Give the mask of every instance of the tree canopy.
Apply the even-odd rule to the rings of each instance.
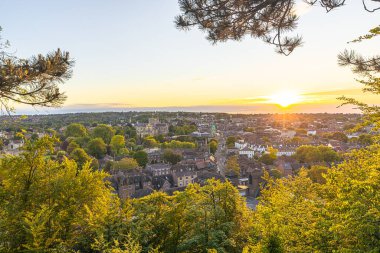
[[[115,133],[115,131],[111,126],[104,124],[99,124],[94,128],[92,132],[92,136],[95,138],[101,138],[106,144],[110,144],[111,140]]]
[[[88,143],[87,148],[89,154],[99,159],[103,158],[106,155],[107,151],[107,147],[102,138],[96,138],[94,139],[93,139]]]
[[[83,137],[87,135],[87,129],[81,124],[77,123],[73,123],[69,125],[68,125],[64,133],[66,138],[71,137]]]

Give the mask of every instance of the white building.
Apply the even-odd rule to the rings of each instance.
[[[317,133],[317,131],[315,130],[308,130],[307,133],[308,136],[315,136]]]
[[[254,157],[254,153],[255,153],[254,149],[250,147],[246,147],[244,148],[239,150],[239,155],[245,155],[249,158],[253,158]]]
[[[278,150],[277,155],[277,157],[286,156],[291,156],[295,154],[296,153],[295,150],[289,149],[285,149],[281,150]]]
[[[251,146],[255,152],[264,153],[266,152],[267,148],[263,145],[259,145],[257,146]]]
[[[237,140],[239,141],[235,142],[235,148],[239,149],[243,149],[249,145],[243,141],[245,140]]]

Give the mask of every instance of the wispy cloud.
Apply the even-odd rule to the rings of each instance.
[[[81,104],[77,103],[79,104],[73,104],[65,105],[66,108],[119,108],[130,107],[134,106],[132,104],[120,103],[85,103]]]

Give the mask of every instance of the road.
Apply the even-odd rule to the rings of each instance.
[[[225,140],[222,134],[217,138],[218,142],[218,148],[215,154],[215,157],[217,161],[217,170],[220,175],[225,176],[225,171],[226,153],[225,144]]]

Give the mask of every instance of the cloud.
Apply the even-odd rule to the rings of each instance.
[[[134,106],[132,104],[118,103],[85,103],[81,104],[71,104],[63,106],[66,108],[119,108],[130,107]]]
[[[251,113],[323,113],[359,113],[349,105],[342,108],[337,108],[340,103],[336,98],[345,95],[349,97],[364,98],[361,89],[338,89],[333,90],[300,93],[303,102],[294,104],[284,108],[271,102],[269,96],[260,96],[247,98],[224,100],[219,101],[215,103],[207,105],[179,106],[149,107],[137,107],[132,104],[124,103],[94,103],[72,104],[66,105],[61,108],[53,108],[37,110],[29,107],[17,109],[17,113],[24,114],[47,114],[64,113],[87,112],[103,112],[112,111],[116,112],[127,111],[164,111],[175,112],[179,111],[192,112],[213,112],[236,113],[242,113],[246,114]],[[373,101],[377,101],[374,96],[372,96]],[[365,98],[370,97],[366,94]]]
[[[337,90],[322,91],[316,92],[312,92],[304,93],[301,95],[310,96],[338,96],[347,95],[345,96],[352,95],[360,95],[362,94],[362,90],[360,89],[339,89]]]

